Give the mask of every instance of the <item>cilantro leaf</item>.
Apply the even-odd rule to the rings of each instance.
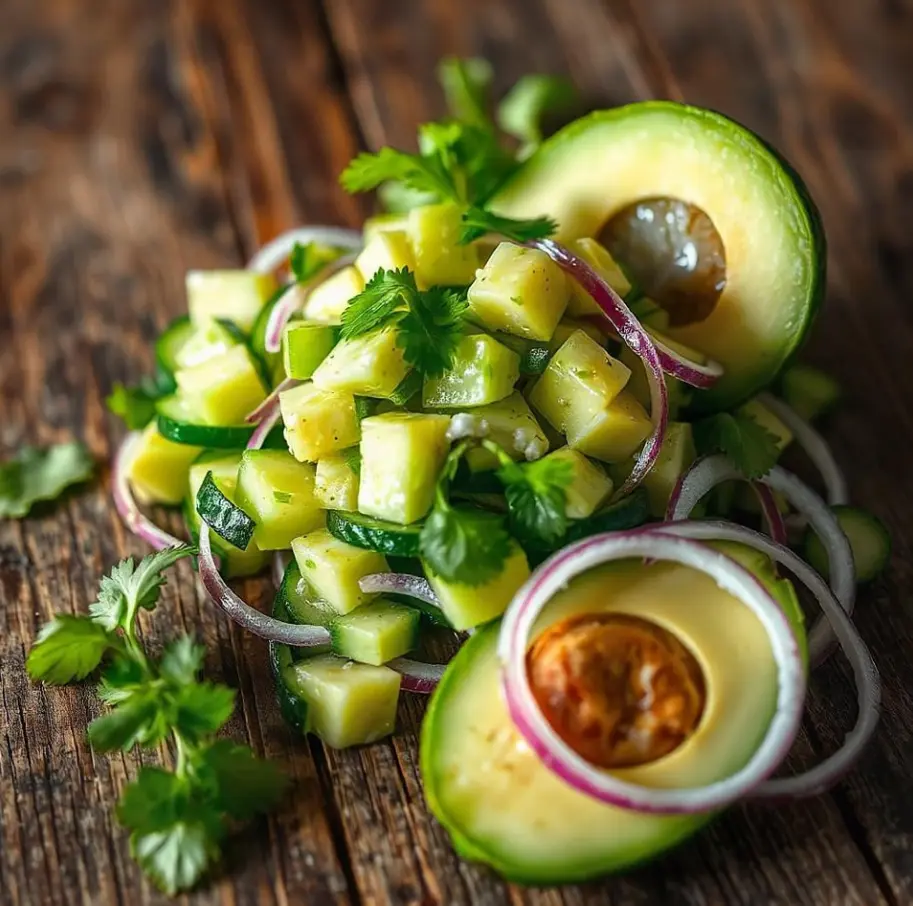
[[[94,470],[94,462],[86,447],[82,443],[72,442],[40,448],[26,446],[20,449],[12,459],[0,464],[0,517],[22,518],[26,516],[34,504],[40,501],[55,500],[69,486],[85,481],[90,478]]]
[[[481,585],[496,577],[501,571],[510,553],[511,540],[504,526],[504,519],[497,514],[466,506],[453,507],[449,505],[434,507],[426,519],[420,535],[421,556],[434,573],[446,580],[473,586]]]
[[[143,870],[161,891],[170,896],[193,887],[205,873],[210,864],[219,860],[219,844],[222,834],[214,838],[208,825],[197,817],[189,817],[184,820],[178,820],[159,831],[131,834],[131,851]]]
[[[497,473],[504,486],[513,533],[521,543],[538,548],[552,548],[558,544],[567,531],[568,519],[566,514],[567,498],[566,490],[573,478],[573,472],[570,462],[546,458],[528,463],[518,464],[508,459],[502,464]]]
[[[546,217],[524,220],[503,217],[478,207],[470,207],[463,217],[463,228],[460,240],[461,244],[467,244],[490,233],[499,234],[518,242],[524,242],[548,237],[556,231],[558,225],[553,219]]]
[[[438,78],[443,90],[448,108],[452,116],[459,121],[484,129],[492,129],[492,124],[489,112],[489,97],[493,74],[492,66],[488,61],[480,58],[463,59],[455,57],[448,57],[441,60],[437,69]]]
[[[92,619],[109,630],[119,628],[127,629],[131,624],[139,607],[149,610],[153,609],[158,600],[162,586],[166,582],[163,572],[179,559],[197,553],[193,545],[182,544],[145,556],[137,566],[131,557],[121,561],[101,580],[97,600],[89,608]]]
[[[503,131],[524,143],[520,156],[524,158],[541,143],[546,134],[545,119],[556,114],[568,114],[580,106],[580,97],[573,83],[566,78],[539,74],[530,74],[519,79],[501,102],[497,111],[498,123]]]
[[[404,349],[404,359],[428,377],[439,377],[451,366],[456,347],[463,333],[463,325],[468,306],[466,294],[456,290],[433,287],[426,291],[415,295],[408,311],[398,323],[397,345]]]
[[[126,786],[118,803],[116,813],[121,824],[140,833],[147,833],[165,828],[174,822],[179,801],[186,793],[186,782],[175,774],[158,767],[144,766],[140,770],[136,779]]]
[[[272,808],[288,785],[288,777],[273,763],[256,758],[249,747],[236,744],[229,740],[221,739],[209,744],[199,752],[197,770],[211,777],[220,807],[231,819],[244,820]]]
[[[399,270],[389,270],[379,269],[370,279],[362,292],[352,298],[342,314],[341,338],[348,339],[362,335],[387,324],[418,294],[414,274],[405,267]]]
[[[725,454],[736,467],[748,478],[758,478],[766,474],[779,458],[779,449],[776,436],[769,432],[750,415],[740,410],[733,412],[723,412],[696,422],[694,428],[696,446],[701,455],[720,452]]]
[[[60,614],[43,626],[29,653],[26,664],[27,670],[31,678],[53,684],[64,684],[83,679],[97,669],[113,641],[107,630],[86,617],[67,614]]]
[[[196,743],[203,737],[216,732],[228,721],[234,709],[235,693],[233,689],[221,684],[211,683],[191,682],[178,690],[174,696],[172,725],[187,742]]]
[[[205,652],[205,648],[195,642],[192,636],[185,635],[174,641],[166,647],[159,662],[159,674],[168,681],[177,685],[193,683],[202,668]]]
[[[155,405],[158,399],[163,395],[153,381],[144,378],[137,386],[126,386],[119,382],[114,384],[112,392],[106,399],[107,408],[115,415],[121,418],[129,430],[138,430],[143,428],[155,417],[156,411]]]
[[[88,728],[88,739],[93,749],[98,752],[107,752],[115,750],[129,751],[136,745],[155,745],[166,737],[170,729],[158,688],[151,686],[138,686],[131,689],[123,689],[120,700],[114,708],[91,722]]]
[[[363,152],[351,161],[340,177],[340,182],[346,191],[353,194],[372,190],[389,181],[399,182],[414,191],[432,194],[439,199],[455,198],[456,189],[448,173],[441,165],[437,153],[427,156],[398,151],[389,147],[383,147],[376,153]]]

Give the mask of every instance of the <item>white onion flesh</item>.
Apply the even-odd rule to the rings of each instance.
[[[357,230],[328,226],[309,226],[292,229],[281,234],[260,248],[247,265],[247,269],[261,273],[272,273],[287,261],[296,243],[304,244],[315,243],[356,251],[360,249],[363,242],[361,233]]]

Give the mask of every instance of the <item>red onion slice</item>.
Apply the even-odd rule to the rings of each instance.
[[[680,522],[662,527],[662,531],[697,540],[729,540],[745,544],[763,553],[787,569],[812,592],[821,607],[824,619],[828,622],[851,666],[857,690],[858,712],[856,722],[839,749],[811,769],[796,776],[769,780],[749,794],[754,798],[791,798],[815,796],[827,790],[842,778],[858,759],[871,738],[878,724],[880,707],[880,682],[877,669],[865,644],[859,635],[851,619],[826,583],[808,564],[787,548],[748,528],[725,522]]]
[[[210,599],[241,627],[269,641],[297,647],[311,647],[330,643],[330,632],[322,627],[286,623],[253,608],[232,591],[221,576],[213,556],[209,527],[204,521],[200,527],[199,548],[199,573],[204,587]]]
[[[440,602],[426,579],[409,574],[387,573],[366,575],[359,580],[359,587],[364,593],[399,594],[414,598],[432,606],[440,607]]]
[[[763,394],[760,399],[792,432],[797,443],[806,453],[821,475],[825,486],[827,503],[832,506],[847,504],[849,500],[848,486],[844,474],[837,463],[830,446],[820,434],[805,420],[783,401],[769,394]]]
[[[597,272],[582,259],[552,240],[544,239],[527,243],[528,247],[535,248],[547,254],[551,260],[572,277],[590,295],[603,311],[622,341],[643,361],[651,395],[651,413],[654,429],[641,450],[631,472],[614,497],[621,498],[637,487],[654,464],[663,444],[668,418],[668,395],[662,365],[653,339],[645,330],[622,299]]]
[[[152,521],[142,514],[134,499],[127,476],[127,471],[141,437],[140,432],[130,432],[125,437],[116,453],[112,471],[112,495],[116,510],[127,528],[156,550],[160,550],[182,544],[181,540],[155,525]]]
[[[362,236],[359,231],[329,226],[309,226],[292,229],[281,234],[260,248],[247,265],[247,269],[263,273],[271,273],[287,261],[296,243],[305,244],[314,242],[333,247],[337,247],[355,251],[359,250],[363,243]]]
[[[751,486],[757,497],[770,536],[776,543],[785,545],[787,541],[787,530],[775,497],[770,488],[762,482],[752,481]]]
[[[402,674],[402,689],[406,691],[421,694],[431,694],[438,684],[447,666],[443,664],[431,664],[417,661],[401,656],[384,665]]]
[[[569,546],[539,567],[509,605],[501,626],[498,653],[502,666],[502,687],[509,712],[517,728],[548,769],[577,790],[600,801],[641,812],[663,814],[689,814],[724,808],[758,787],[782,762],[792,745],[799,727],[804,702],[805,672],[796,640],[783,611],[764,586],[746,569],[728,557],[706,546],[653,528],[594,536]],[[745,766],[728,777],[705,786],[676,789],[644,787],[597,769],[568,746],[555,732],[542,713],[532,693],[526,667],[526,654],[534,622],[556,593],[578,574],[606,562],[633,557],[676,562],[706,573],[753,612],[767,632],[778,671],[777,709],[757,750]]]
[[[712,360],[707,360],[706,364],[699,364],[687,358],[658,339],[655,335],[651,334],[652,339],[659,355],[660,362],[664,371],[680,381],[698,389],[708,389],[725,373],[722,365]]]
[[[851,615],[855,606],[856,583],[852,552],[844,531],[828,506],[816,493],[795,476],[776,465],[763,479],[764,484],[787,497],[792,506],[808,521],[821,540],[829,559],[830,585],[845,611]],[[720,454],[699,459],[681,478],[670,499],[667,511],[667,521],[687,519],[699,501],[710,489],[722,482],[742,477],[725,456]],[[836,640],[828,623],[819,618],[809,633],[809,653],[812,666],[817,666],[826,658]]]
[[[302,381],[292,378],[286,378],[280,382],[260,404],[245,417],[245,422],[251,424],[257,424],[279,407],[279,394],[284,391],[298,386]]]

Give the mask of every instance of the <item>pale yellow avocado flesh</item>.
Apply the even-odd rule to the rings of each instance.
[[[713,815],[651,816],[604,805],[572,789],[544,767],[521,738],[508,716],[500,690],[496,649],[499,626],[494,624],[477,632],[461,649],[433,698],[422,734],[422,775],[431,809],[450,832],[456,847],[465,857],[487,862],[511,879],[538,884],[570,882],[617,870],[650,858],[692,834]],[[707,688],[705,711],[696,732],[674,752],[651,764],[616,772],[628,781],[659,787],[681,787],[705,784],[734,773],[748,761],[764,734],[774,711],[778,687],[776,666],[765,630],[746,607],[697,570],[673,564],[645,565],[629,561],[602,567],[578,578],[548,606],[533,635],[552,622],[578,612],[621,612],[646,618],[673,632],[690,650],[702,668]]]
[[[727,371],[714,388],[696,395],[694,406],[707,411],[729,408],[771,381],[800,343],[815,312],[824,285],[824,242],[818,214],[795,174],[751,132],[719,114],[668,102],[650,102],[597,112],[579,120],[552,136],[504,185],[490,204],[497,213],[514,217],[553,216],[560,226],[555,238],[561,242],[595,236],[614,214],[639,199],[668,196],[698,206],[709,216],[723,240],[728,280],[714,312],[702,322],[669,330],[670,335],[720,362]]]

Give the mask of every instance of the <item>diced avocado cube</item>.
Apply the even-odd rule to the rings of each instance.
[[[180,369],[174,374],[179,393],[203,422],[210,425],[235,425],[243,422],[245,417],[266,398],[267,391],[246,347],[238,345],[191,367]]]
[[[284,370],[287,377],[302,380],[309,380],[317,368],[331,352],[337,340],[337,331],[331,326],[301,321],[292,321],[284,330],[282,342]]]
[[[437,480],[449,447],[447,436],[451,418],[444,415],[397,412],[391,412],[363,419],[362,424],[360,485],[358,495],[358,509],[361,513],[401,524],[408,524],[423,518],[431,507]]]
[[[651,514],[658,518],[664,516],[669,499],[681,475],[689,468],[696,458],[696,453],[691,424],[683,422],[669,422],[662,447],[654,465],[644,478],[643,485],[648,492]]]
[[[314,372],[313,379],[315,386],[325,390],[331,390],[378,398],[388,398],[394,393],[411,369],[405,361],[403,350],[397,343],[397,330],[395,326],[389,326],[357,337],[340,341]]]
[[[354,264],[366,282],[370,280],[378,270],[399,270],[406,267],[411,271],[415,271],[415,259],[406,233],[398,230],[390,230],[377,233],[366,244],[363,250],[356,259]]]
[[[587,237],[575,240],[570,243],[571,250],[590,265],[620,296],[624,297],[631,289],[630,283],[608,250],[594,239]],[[602,314],[602,310],[589,294],[576,281],[572,280],[567,312],[571,315]]]
[[[308,729],[334,749],[371,743],[394,732],[401,676],[390,668],[359,663],[331,654],[302,659],[292,664],[285,678],[294,691],[308,703]]]
[[[466,285],[473,281],[479,262],[477,249],[470,245],[461,245],[459,241],[462,230],[462,208],[449,202],[413,208],[408,214],[408,235],[414,252],[416,281],[421,288],[436,285]]]
[[[364,290],[365,282],[360,273],[354,266],[346,266],[316,286],[308,295],[303,308],[303,316],[305,320],[318,323],[332,325],[340,325],[342,313],[352,298]]]
[[[127,476],[136,497],[141,503],[179,504],[185,496],[190,466],[200,453],[202,448],[169,441],[158,432],[156,421],[152,420],[144,429],[127,467]]]
[[[635,452],[651,433],[652,425],[649,415],[630,393],[623,390],[606,408],[588,420],[578,420],[575,412],[567,421],[566,432],[568,445],[577,449],[589,456],[609,463],[620,462]]]
[[[239,344],[242,340],[222,324],[217,321],[212,320],[195,328],[184,344],[175,353],[174,359],[178,368],[182,369],[196,365],[218,355]]]
[[[280,393],[280,409],[285,428],[285,438],[291,452],[299,461],[315,462],[326,455],[356,444],[360,438],[360,427],[353,394],[323,390],[311,383],[306,383]]]
[[[793,432],[776,414],[761,401],[757,399],[751,399],[737,409],[738,413],[753,420],[776,439],[776,449],[781,453],[792,441],[794,437]]]
[[[352,449],[328,455],[318,460],[316,468],[315,496],[321,506],[329,510],[356,511],[360,476],[352,466],[359,455],[357,448]]]
[[[576,320],[569,318],[563,318],[556,328],[548,345],[550,352],[553,356],[567,340],[578,330],[582,331],[603,348],[605,344],[606,334],[595,325],[583,320]]]
[[[538,340],[549,340],[566,309],[569,291],[565,275],[544,252],[503,242],[496,249],[469,288],[468,297],[471,316],[490,329]]]
[[[517,390],[503,400],[473,409],[470,413],[457,414],[457,418],[474,419],[473,430],[497,443],[515,460],[536,460],[549,450],[549,442],[541,426],[523,396]],[[475,472],[497,468],[498,462],[493,454],[481,447],[471,447],[464,455],[464,459],[471,470]]]
[[[381,665],[405,654],[416,646],[420,615],[418,610],[386,600],[377,600],[360,607],[353,612],[337,619],[330,628],[334,653],[365,664]]]
[[[293,538],[323,526],[325,522],[324,511],[315,497],[315,467],[310,463],[298,462],[289,452],[272,450],[246,450],[242,456],[237,481],[237,504],[257,522],[252,537],[261,550],[281,550],[289,548]]]
[[[512,550],[500,573],[488,582],[474,586],[445,580],[434,573],[427,563],[423,563],[427,577],[439,600],[443,613],[455,630],[466,630],[490,621],[502,615],[513,597],[529,576],[530,572],[526,555],[517,543],[512,542]]]
[[[530,392],[529,401],[556,429],[566,433],[570,421],[580,425],[590,422],[610,404],[623,389],[629,380],[631,372],[626,366],[612,356],[595,341],[582,331],[575,331],[555,354]]]
[[[270,274],[263,274],[246,270],[215,270],[211,271],[191,271],[187,273],[185,281],[190,319],[198,326],[205,326],[217,317],[233,321],[242,331],[249,332],[262,307],[276,289],[275,278]]]
[[[363,226],[363,234],[365,246],[369,245],[372,240],[378,235],[390,231],[397,231],[402,232],[406,230],[408,225],[408,213],[386,213],[372,216],[366,219]]]
[[[595,512],[612,492],[614,483],[601,466],[593,462],[578,451],[569,447],[563,447],[548,454],[543,460],[567,462],[571,471],[571,481],[565,488],[566,500],[566,514],[568,518],[577,519],[587,518]]]
[[[782,374],[780,380],[780,388],[782,396],[786,403],[803,418],[810,421],[819,418],[831,410],[839,400],[841,395],[841,385],[828,374],[813,366],[797,363],[787,368]]]
[[[291,546],[301,573],[321,598],[325,599],[339,614],[346,614],[377,596],[362,592],[357,581],[367,575],[390,571],[386,560],[382,554],[350,545],[337,539],[325,529],[319,529],[293,540]]]
[[[481,406],[503,399],[512,393],[520,374],[520,356],[487,334],[472,334],[461,338],[456,347],[451,367],[438,378],[425,378],[422,393],[423,406],[433,408],[451,408],[461,406]]]
[[[620,361],[630,369],[631,377],[626,388],[643,407],[647,409],[651,408],[651,401],[650,388],[645,367],[642,361],[630,348],[623,344],[619,355]],[[690,403],[692,396],[692,391],[689,386],[667,374],[666,380],[669,419],[676,419],[684,408]]]

